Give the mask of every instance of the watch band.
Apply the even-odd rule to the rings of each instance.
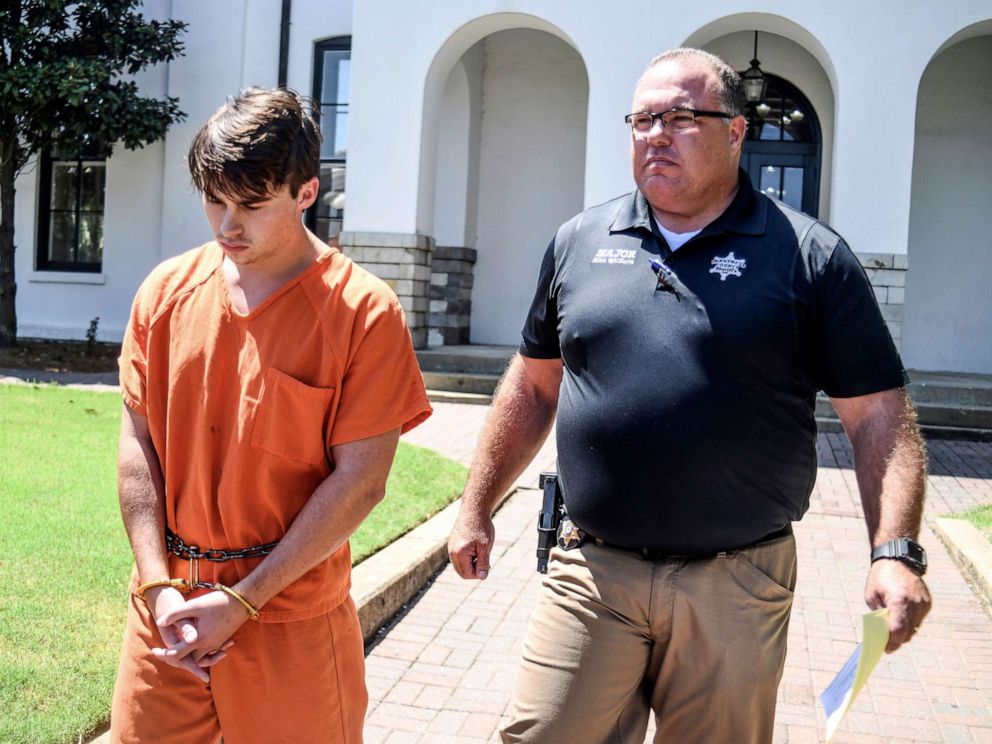
[[[871,562],[881,559],[893,559],[902,562],[922,576],[927,570],[927,559],[925,549],[917,542],[911,538],[901,537],[886,542],[871,551]]]

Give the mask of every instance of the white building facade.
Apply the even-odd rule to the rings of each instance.
[[[898,1],[813,3],[700,1],[689,5],[643,0],[477,0],[462,2],[377,0],[147,0],[147,14],[187,21],[186,55],[141,77],[146,94],[177,96],[188,118],[159,143],[134,153],[119,147],[106,163],[53,154],[18,180],[16,221],[19,335],[82,338],[92,318],[100,316],[100,339],[120,339],[137,284],[156,263],[211,238],[183,161],[193,133],[226,97],[249,85],[277,85],[282,67],[287,85],[320,101],[325,136],[320,209],[308,219],[321,235],[339,233],[342,249],[392,284],[405,306],[416,344],[516,344],[544,251],[559,224],[580,210],[632,190],[628,130],[623,122],[636,80],[652,56],[670,47],[693,46],[713,51],[743,72],[756,52],[770,89],[750,110],[755,136],[745,149],[748,169],[758,187],[831,223],[861,257],[908,368],[992,375],[992,140],[984,134],[992,117],[992,0]],[[283,8],[289,11],[288,42],[281,32]]]

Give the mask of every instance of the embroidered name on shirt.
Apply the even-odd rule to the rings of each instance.
[[[598,264],[634,265],[636,250],[630,249],[608,248],[600,248],[592,259],[591,264]]]
[[[714,257],[711,262],[712,267],[708,273],[715,273],[720,275],[721,281],[725,281],[728,276],[742,277],[742,269],[746,268],[746,259],[737,259],[732,251],[726,257]]]

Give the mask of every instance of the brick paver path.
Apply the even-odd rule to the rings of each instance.
[[[539,493],[518,493],[496,516],[497,541],[491,578],[484,582],[463,582],[447,567],[420,600],[368,655],[367,672],[371,698],[366,730],[367,744],[410,742],[498,742],[496,731],[510,698],[525,629],[540,580],[534,570],[535,522]],[[893,655],[884,657],[833,741],[894,743],[929,742],[992,744],[992,623],[934,535],[925,528],[921,539],[930,554],[929,580],[935,607],[914,642]],[[866,540],[848,443],[843,435],[819,436],[819,474],[809,513],[796,527],[799,556],[799,579],[789,635],[789,651],[780,692],[775,743],[800,744],[823,741],[824,717],[816,700],[859,640],[863,582],[867,566]],[[992,501],[992,445],[957,442],[932,442],[927,518]],[[405,438],[464,461],[469,459],[485,408],[440,403],[432,420]],[[546,446],[531,474],[553,460],[553,448]]]

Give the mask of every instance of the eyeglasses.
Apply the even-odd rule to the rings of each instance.
[[[628,124],[635,135],[646,135],[653,129],[655,122],[660,121],[663,128],[672,131],[684,131],[694,126],[696,117],[711,117],[731,119],[734,115],[724,112],[676,108],[661,113],[639,112],[626,115],[624,120]]]

